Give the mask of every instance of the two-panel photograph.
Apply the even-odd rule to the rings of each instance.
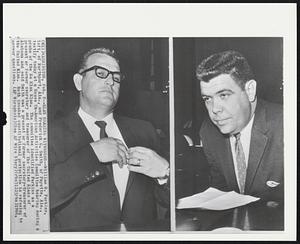
[[[9,240],[120,241],[135,240],[230,241],[234,240],[277,241],[296,240],[297,212],[297,110],[297,69],[297,51],[296,4],[146,4],[7,4],[3,12],[3,102],[4,127],[3,153],[3,240]]]
[[[50,221],[50,231],[170,231],[171,211],[175,211],[176,231],[217,231],[225,228],[232,231],[255,230],[284,230],[284,190],[283,129],[283,55],[283,38],[174,38],[173,39],[174,105],[175,130],[171,131],[169,125],[170,112],[169,107],[169,38],[46,38],[47,54],[48,123]],[[170,146],[175,146],[175,165],[170,165]],[[175,192],[175,202],[176,210],[171,208],[171,191]],[[170,145],[170,132],[175,134],[175,145]],[[175,182],[174,187],[170,184],[172,176]],[[174,168],[175,174],[170,174],[170,167]]]

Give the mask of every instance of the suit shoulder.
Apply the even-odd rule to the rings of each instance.
[[[211,136],[213,134],[218,134],[220,133],[218,129],[216,127],[211,121],[209,117],[207,117],[203,120],[200,130],[200,135],[203,136],[207,136],[205,135]]]
[[[280,104],[273,103],[262,100],[261,102],[265,109],[266,116],[266,120],[272,123],[282,122],[283,120],[283,106]]]
[[[154,129],[154,126],[148,121],[143,120],[134,118],[127,117],[125,116],[121,116],[117,115],[116,117],[115,115],[115,119],[122,123],[126,124],[131,127],[131,126],[136,128],[139,129]]]
[[[51,131],[55,131],[64,130],[68,127],[68,122],[70,115],[69,113],[69,115],[62,117],[59,118],[54,120],[49,123],[49,128]]]
[[[56,141],[61,140],[72,131],[71,127],[75,125],[75,126],[79,127],[78,124],[80,123],[80,119],[78,115],[76,113],[72,112],[71,113],[52,121],[49,124],[49,130],[48,128],[49,133],[48,133],[50,141]]]

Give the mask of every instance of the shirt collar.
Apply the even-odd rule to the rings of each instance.
[[[85,124],[89,126],[94,126],[96,121],[98,120],[86,112],[80,107],[79,106],[78,113],[79,115],[82,119],[84,123]],[[109,114],[101,120],[104,121],[108,124],[111,124],[113,120],[113,113],[111,113]]]
[[[250,120],[246,126],[247,127],[244,127],[241,131],[241,135],[247,134],[251,134],[251,131],[255,115],[254,113],[252,117]]]

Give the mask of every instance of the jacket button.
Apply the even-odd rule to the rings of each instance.
[[[112,190],[112,196],[115,196],[116,194],[116,190]]]

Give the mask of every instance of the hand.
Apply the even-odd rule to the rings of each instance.
[[[98,158],[102,163],[113,162],[117,162],[121,168],[125,164],[127,164],[128,155],[127,148],[121,140],[115,138],[109,137],[105,138],[103,138],[97,141],[90,143]]]
[[[144,147],[133,147],[128,150],[129,154],[128,166],[128,170],[144,174],[153,178],[164,178],[168,172],[169,164],[167,161],[152,150]]]

